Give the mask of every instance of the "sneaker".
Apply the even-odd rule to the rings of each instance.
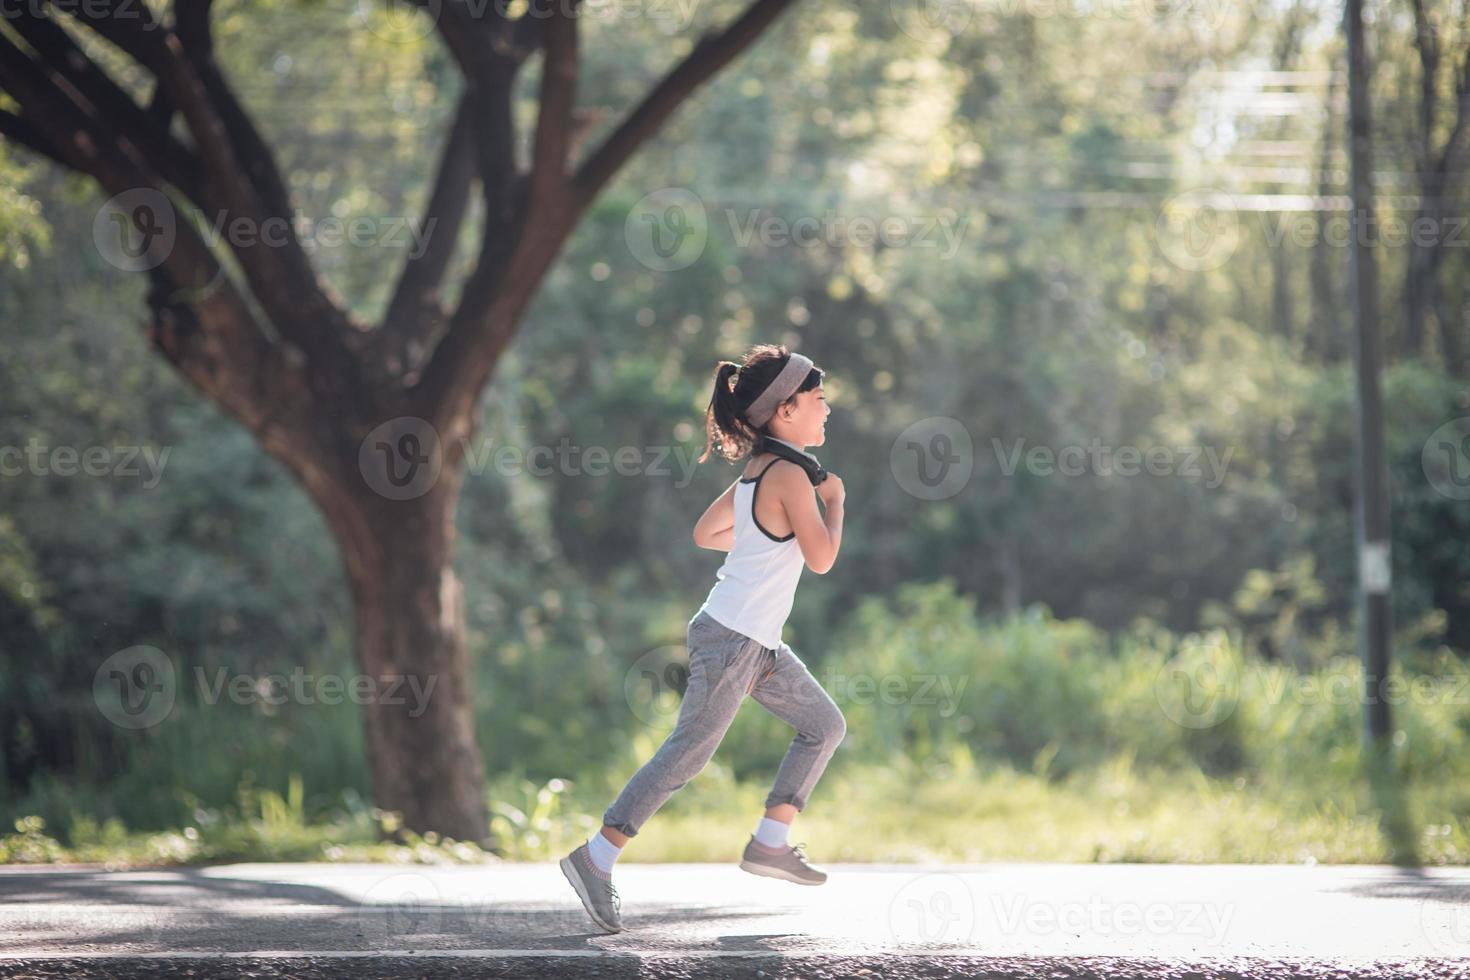
[[[827,880],[827,872],[809,863],[804,852],[804,844],[773,848],[762,844],[752,835],[739,865],[741,869],[754,874],[782,879],[804,885],[820,885]]]
[[[587,912],[597,926],[610,933],[621,931],[620,900],[609,874],[598,869],[591,859],[588,847],[585,842],[559,862],[561,869],[581,900]]]

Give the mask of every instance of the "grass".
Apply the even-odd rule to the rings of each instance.
[[[417,835],[399,828],[395,815],[365,806],[351,793],[344,800],[345,806],[330,820],[307,821],[304,811],[301,781],[293,776],[286,796],[242,785],[236,805],[220,809],[197,809],[190,824],[160,832],[129,831],[119,820],[96,821],[83,815],[74,819],[64,833],[65,843],[50,834],[44,819],[33,814],[14,821],[14,832],[0,836],[0,863],[21,864],[73,863],[99,864],[111,868],[242,862],[377,862],[411,864],[474,863],[495,859],[475,844],[443,839],[434,834]]]
[[[1391,863],[1460,864],[1470,852],[1470,819],[1441,824],[1409,819],[1422,830],[1414,857],[1394,842],[1365,788],[1344,787],[1320,797],[1298,789],[1253,785],[1244,777],[1217,780],[1202,773],[1140,769],[1125,755],[1103,766],[1059,779],[1002,766],[987,768],[957,766],[939,774],[916,771],[900,759],[887,768],[849,767],[824,780],[793,828],[794,839],[808,841],[817,860],[865,862],[967,862],[1036,861],[1096,863],[1137,862],[1216,863]],[[727,771],[714,764],[659,812],[629,846],[624,860],[656,862],[730,861],[742,848],[761,811],[765,784],[734,782]],[[1423,809],[1435,809],[1433,787],[1421,787]],[[550,857],[547,853],[521,852],[526,860]]]
[[[1361,673],[1336,632],[1303,641],[1297,665],[1248,658],[1239,636],[1224,628],[1179,637],[1145,625],[1112,637],[1081,621],[1056,621],[1042,610],[984,622],[952,588],[933,585],[902,590],[894,601],[864,603],[813,670],[844,709],[849,733],[794,831],[820,861],[991,861],[1466,864],[1470,858],[1470,666],[1443,648],[1397,645],[1394,733],[1383,755],[1369,760],[1361,750]],[[195,799],[199,758],[209,759],[214,787],[230,773],[228,753],[205,752],[227,719],[201,711],[167,732],[112,784],[52,785],[0,840],[0,862],[88,861],[122,866],[235,861],[467,862],[554,859],[594,830],[605,807],[671,726],[625,720],[582,736],[533,733],[514,743],[566,751],[564,759],[493,779],[488,793],[498,854],[461,842],[405,833],[350,788],[329,782],[320,758],[349,758],[351,715],[311,715],[313,739],[294,742],[322,746],[305,775],[278,770],[298,759],[285,751],[252,759],[263,779],[248,775],[227,803]],[[668,802],[628,849],[628,861],[729,861],[743,847],[792,732],[779,721],[747,703],[708,768]],[[172,799],[173,813],[143,832],[91,814],[135,797],[143,801]],[[231,737],[249,742],[283,723],[230,717]],[[561,697],[617,689],[614,680],[557,688]],[[510,716],[536,722],[539,712]]]
[[[1058,779],[1047,774],[961,762],[931,773],[898,759],[889,767],[841,766],[825,778],[794,829],[794,839],[808,841],[818,861],[995,863],[1005,861],[1233,863],[1385,863],[1462,864],[1470,850],[1470,820],[1406,817],[1417,833],[1412,856],[1395,844],[1368,786],[1305,789],[1253,784],[1242,776],[1222,780],[1201,773],[1139,768],[1125,755],[1105,765]],[[237,861],[369,861],[399,863],[475,863],[501,859],[472,845],[410,834],[403,843],[383,842],[381,834],[394,829],[392,818],[371,810],[332,823],[310,824],[286,811],[235,814],[229,822],[205,821],[163,833],[128,833],[120,825],[72,827],[66,846],[48,836],[36,817],[21,821],[17,831],[0,839],[0,856],[13,863],[96,862],[116,867]],[[631,862],[727,862],[736,858],[760,813],[766,785],[737,780],[718,759],[670,801],[630,844],[624,860]],[[508,860],[542,861],[559,857],[594,830],[608,797],[604,779],[586,785],[558,779],[542,786],[500,784],[494,820]],[[1435,786],[1417,786],[1410,809],[1421,813],[1439,810]],[[529,796],[530,807],[509,800]]]

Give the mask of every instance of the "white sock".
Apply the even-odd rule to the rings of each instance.
[[[615,845],[599,831],[593,834],[588,840],[589,855],[595,866],[604,873],[610,873],[621,852],[622,848]]]
[[[762,817],[756,829],[754,836],[758,842],[768,847],[782,847],[787,845],[790,825],[770,818]]]

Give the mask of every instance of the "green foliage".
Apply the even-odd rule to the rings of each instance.
[[[1242,656],[1239,637],[1225,630],[1179,636],[1143,621],[1113,639],[1085,622],[1056,620],[1043,607],[989,622],[949,583],[906,587],[892,601],[867,600],[843,627],[833,658],[815,668],[848,718],[849,733],[802,820],[803,836],[827,841],[844,860],[1318,861],[1463,863],[1470,843],[1470,705],[1470,668],[1446,653],[1422,671],[1396,670],[1392,793],[1380,793],[1359,750],[1358,665],[1353,656],[1315,654],[1310,672]],[[393,815],[368,808],[350,791],[326,805],[293,773],[283,793],[257,787],[246,777],[225,807],[196,806],[181,827],[159,833],[127,832],[122,822],[76,815],[59,838],[47,837],[41,817],[26,817],[0,847],[14,861],[102,860],[133,864],[255,860],[481,861],[490,857],[472,846],[402,833]],[[723,860],[759,806],[791,731],[748,704],[708,768],[667,804],[638,840],[636,860]],[[541,861],[563,853],[595,829],[609,797],[656,746],[662,730],[627,730],[628,748],[584,763],[585,775],[540,780],[509,770],[493,781],[489,795],[500,857]],[[1179,672],[1219,697],[1207,712],[1175,696]],[[1415,839],[1399,842],[1388,828],[1407,826]]]
[[[503,778],[497,781],[490,793],[492,814],[491,831],[504,857],[514,860],[536,860],[566,853],[601,825],[591,814],[574,812],[566,807],[566,797],[573,784],[565,779],[553,778],[540,785],[526,779]]]
[[[42,210],[40,201],[25,192],[24,185],[35,177],[36,168],[18,161],[7,146],[0,144],[0,268],[7,267],[24,270],[29,268],[37,252],[44,253],[50,242],[50,229],[41,216]]]
[[[1225,12],[1217,25],[1188,16],[1046,17],[980,8],[963,31],[928,32],[876,5],[807,5],[696,96],[591,207],[543,288],[484,400],[485,445],[668,449],[663,474],[470,472],[461,498],[457,558],[476,678],[475,726],[492,776],[495,827],[513,857],[543,856],[574,837],[663,734],[630,714],[622,684],[641,654],[679,642],[722,557],[690,546],[688,527],[735,475],[723,462],[696,465],[712,365],[755,341],[787,341],[825,367],[834,411],[822,456],[850,488],[842,561],[802,583],[789,639],[818,675],[845,686],[850,725],[828,798],[901,829],[905,791],[940,817],[874,854],[953,854],[963,819],[1003,821],[998,853],[1127,859],[1371,855],[1372,818],[1291,796],[1287,782],[1344,799],[1357,768],[1358,708],[1281,695],[1313,676],[1353,684],[1352,403],[1342,249],[1270,240],[1275,214],[1240,212],[1241,242],[1225,263],[1197,270],[1170,260],[1159,242],[1160,201],[1208,181],[1232,150],[1280,138],[1335,152],[1340,121],[1300,112],[1285,131],[1247,111],[1219,119],[1202,69],[1258,68],[1284,31],[1286,11]],[[131,853],[138,862],[368,853],[389,817],[372,815],[359,712],[352,705],[207,703],[199,676],[353,672],[348,601],[327,527],[279,466],[166,368],[140,330],[145,282],[108,266],[91,241],[98,192],[7,145],[0,152],[0,446],[140,447],[169,454],[161,478],[0,476],[0,815],[42,821],[8,839],[15,855],[83,854]],[[270,140],[306,217],[416,218],[458,90],[454,65],[435,39],[394,28],[372,4],[217,3],[219,55]],[[1459,680],[1470,645],[1470,509],[1431,486],[1420,459],[1429,432],[1470,410],[1462,365],[1401,357],[1386,374],[1397,660],[1404,676]],[[693,26],[622,17],[586,19],[580,91],[592,145],[704,28],[738,9],[734,1],[699,6]],[[1421,785],[1439,858],[1464,860],[1464,717],[1441,698],[1400,708],[1402,765]],[[744,711],[709,774],[676,802],[671,826],[712,826],[727,797],[756,802],[790,735],[777,720]],[[134,643],[163,649],[182,678],[176,711],[154,730],[126,733],[102,719],[89,693],[100,661]],[[1006,472],[1004,449],[1092,444],[1211,450],[1226,462],[1220,477]],[[973,439],[974,473],[961,494],[919,501],[894,479],[891,449],[907,425],[937,415],[961,420]],[[643,266],[628,244],[629,209],[658,187],[686,188],[705,202],[709,242],[691,267],[666,274]],[[821,240],[804,247],[739,240],[751,222],[825,217],[951,221],[953,250]],[[317,252],[319,268],[355,312],[371,320],[384,306],[402,250],[346,246]],[[1207,726],[1179,725],[1160,709],[1159,675],[1237,670],[1237,710]],[[959,704],[884,700],[857,679],[948,680]],[[1333,68],[1330,13],[1306,36],[1298,67]],[[1385,327],[1393,338],[1405,253],[1384,249]],[[1374,82],[1393,105],[1416,90],[1395,57]],[[1033,848],[1017,828],[1058,805],[1076,809],[1078,823],[1043,824]],[[1445,258],[1446,310],[1463,298],[1464,249]],[[1409,25],[1382,24],[1384,50],[1405,54]],[[515,108],[529,122],[537,81],[532,63]],[[671,836],[651,854],[695,855]],[[1126,830],[1082,829],[1099,812]]]
[[[41,863],[52,863],[65,860],[65,851],[57,841],[45,834],[45,822],[42,818],[32,815],[14,821],[15,832],[0,836],[0,858],[6,863],[32,864]]]

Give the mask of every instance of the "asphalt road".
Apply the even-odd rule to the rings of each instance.
[[[731,865],[626,865],[616,869],[626,930],[610,936],[593,927],[555,864],[433,868],[377,865],[245,865],[113,873],[91,868],[0,868],[0,976],[53,977],[806,977],[1151,977],[1470,978],[1470,869],[1409,870],[1382,866],[1130,865],[999,864],[962,866],[829,865],[830,882],[814,889],[747,875]]]

